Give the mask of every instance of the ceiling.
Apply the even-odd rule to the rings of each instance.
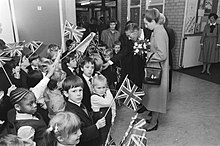
[[[79,7],[91,7],[89,6],[101,7],[102,5],[102,0],[76,0],[76,6]],[[105,2],[105,6],[110,7],[115,7],[116,5],[116,0],[104,0]]]

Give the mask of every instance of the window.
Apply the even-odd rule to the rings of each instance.
[[[147,0],[147,7],[148,9],[155,8],[157,8],[162,14],[164,11],[164,2],[165,4],[164,0]]]
[[[141,22],[141,0],[128,0],[128,20],[131,20],[135,22],[140,26]]]

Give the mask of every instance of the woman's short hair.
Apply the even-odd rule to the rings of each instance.
[[[93,78],[92,79],[92,84],[94,87],[97,83],[98,82],[106,83],[107,86],[107,80],[105,76],[101,74],[95,74]]]
[[[218,15],[214,13],[210,13],[208,17],[209,20],[212,16],[213,16],[216,21],[218,17]]]
[[[152,20],[154,20],[157,24],[160,18],[160,13],[158,9],[154,8],[152,9],[147,9],[145,12],[144,17],[148,22],[152,22]]]

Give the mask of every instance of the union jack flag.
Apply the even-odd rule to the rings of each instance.
[[[64,31],[64,37],[69,38],[67,39],[71,39],[77,42],[80,42],[83,36],[83,31],[87,30],[86,29],[72,24],[66,20],[65,22]]]
[[[146,124],[146,120],[144,119],[137,118],[136,120],[135,118],[134,125],[132,125],[136,128],[141,128]]]
[[[133,128],[131,132],[131,134],[129,138],[128,137],[128,141],[126,145],[127,146],[147,146],[146,130],[142,129]]]
[[[32,52],[33,53],[37,50],[42,46],[43,42],[41,41],[35,40],[37,41],[32,41],[25,45],[28,49],[29,48]]]
[[[9,43],[5,45],[9,48],[4,49],[3,51],[7,56],[9,53],[10,57],[13,57],[17,55],[17,56],[21,56],[22,54],[23,46],[24,48],[23,42],[17,42],[13,43]]]
[[[66,54],[68,55],[63,56],[61,60],[65,58],[67,56],[72,52],[76,50],[80,52],[82,53],[80,54],[84,54],[85,51],[89,45],[91,41],[95,35],[95,33],[91,32],[87,37],[74,48],[70,51]]]
[[[0,67],[2,67],[5,63],[5,61],[9,61],[13,58],[6,57],[2,55],[5,53],[1,53],[0,56]]]
[[[131,109],[135,111],[137,111],[140,106],[141,100],[142,102],[142,98],[145,94],[144,91],[140,88],[127,78],[127,75],[123,82],[118,91],[115,98],[118,100],[122,101],[123,103],[124,104]]]

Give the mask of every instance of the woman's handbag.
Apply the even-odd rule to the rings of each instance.
[[[162,72],[162,67],[160,62],[159,61],[160,68],[154,67],[147,67],[148,64],[150,60],[154,54],[153,52],[150,57],[146,63],[144,70],[145,72],[145,77],[143,83],[146,84],[159,85],[161,84]]]

